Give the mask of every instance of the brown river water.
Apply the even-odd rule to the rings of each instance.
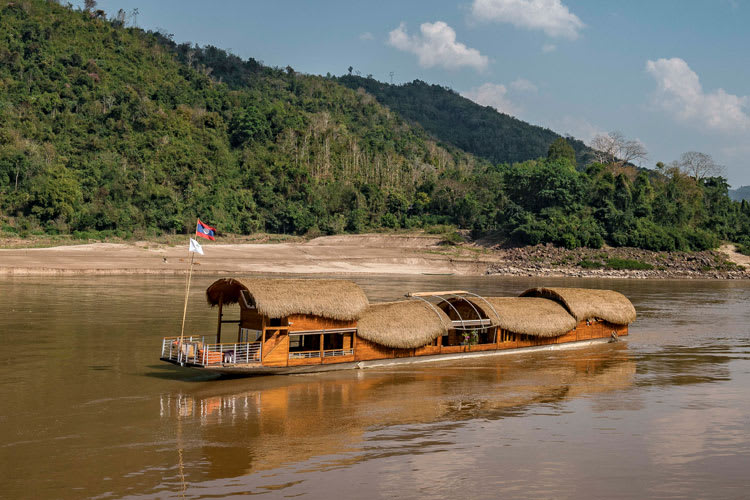
[[[218,380],[159,362],[160,337],[179,334],[184,281],[168,277],[0,278],[0,305],[5,315],[0,328],[0,498],[214,498],[248,496],[326,498],[750,498],[750,281],[648,281],[429,276],[405,277],[356,277],[372,301],[396,299],[407,291],[463,288],[487,295],[514,295],[541,284],[613,288],[629,296],[640,315],[624,342],[575,349],[317,374]],[[213,278],[199,277],[192,288],[187,332],[214,332],[216,317],[201,295]]]

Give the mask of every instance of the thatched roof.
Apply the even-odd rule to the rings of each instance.
[[[446,334],[451,325],[451,320],[439,308],[418,300],[403,301],[375,304],[371,305],[360,318],[358,324],[358,336],[367,340],[392,348],[416,348],[426,345],[438,337]]]
[[[553,337],[562,335],[574,329],[576,325],[576,319],[562,306],[556,302],[545,298],[525,297],[485,297],[485,300],[473,297],[469,299],[477,308],[481,308],[494,325],[512,332],[533,336],[544,337]]]
[[[556,287],[558,288],[532,288],[522,293],[520,297],[542,297],[558,301],[579,321],[595,318],[599,318],[614,324],[629,324],[636,320],[636,312],[634,306],[624,295],[611,290],[568,288]]]
[[[278,318],[296,314],[306,314],[338,320],[349,321],[358,319],[370,303],[361,288],[353,282],[342,280],[294,279],[256,279],[238,280],[230,278],[223,278],[211,284],[205,292],[210,305],[238,303],[242,290],[247,290],[260,314],[272,318]]]

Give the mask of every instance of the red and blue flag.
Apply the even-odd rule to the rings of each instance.
[[[202,237],[211,240],[215,240],[215,228],[209,226],[202,222],[198,218],[196,229],[196,236]]]

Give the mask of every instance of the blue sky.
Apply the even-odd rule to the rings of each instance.
[[[138,26],[173,33],[174,40],[216,45],[246,58],[251,56],[271,66],[291,66],[299,72],[342,75],[350,65],[363,75],[371,74],[381,81],[407,82],[416,79],[448,86],[472,99],[526,120],[588,141],[596,134],[616,130],[645,144],[650,157],[641,165],[651,167],[658,161],[671,162],[687,151],[703,151],[725,166],[727,177],[733,186],[750,184],[750,63],[750,0],[667,0],[651,1],[539,0],[323,1],[276,1],[100,0],[98,5],[111,15],[121,8],[129,12],[138,8]]]

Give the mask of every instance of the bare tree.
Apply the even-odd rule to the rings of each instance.
[[[627,140],[621,132],[613,131],[607,134],[602,134],[595,136],[590,145],[594,151],[594,156],[597,162],[623,166],[632,163],[640,164],[640,162],[647,159],[648,153],[643,143],[637,140]]]
[[[85,0],[84,3],[84,9],[89,12],[95,9],[98,3],[94,0]]]
[[[710,155],[701,152],[691,151],[682,154],[679,161],[677,163],[681,171],[697,180],[699,180],[707,177],[718,176],[724,173],[724,167],[716,163]]]
[[[118,27],[123,27],[125,26],[126,18],[126,13],[123,9],[119,9],[115,18],[115,20],[114,24]]]

